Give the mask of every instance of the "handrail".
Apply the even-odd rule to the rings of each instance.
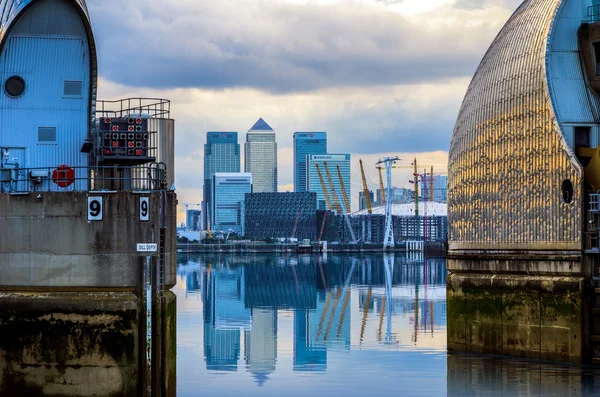
[[[106,166],[80,166],[74,167],[62,166],[27,168],[0,168],[0,193],[9,193],[18,194],[40,192],[104,191],[165,191],[169,189],[166,183],[166,167],[164,163],[152,163],[145,165],[128,167]]]
[[[98,100],[96,103],[96,118],[102,118],[109,117],[113,118],[126,117],[132,114],[146,114],[153,118],[170,118],[170,101],[165,99],[157,98],[127,98],[123,99],[110,101],[106,100]]]
[[[591,5],[593,6],[588,6],[588,21],[583,21],[586,22],[596,22],[600,21],[600,5]]]

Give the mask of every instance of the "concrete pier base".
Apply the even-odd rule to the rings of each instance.
[[[0,396],[106,396],[137,395],[139,347],[138,340],[138,324],[140,315],[138,301],[133,293],[0,293]]]
[[[577,362],[585,361],[584,346],[588,330],[584,334],[584,278],[579,276],[542,276],[503,274],[449,273],[447,280],[447,301],[448,347],[450,351],[508,355],[558,361]]]
[[[125,292],[29,293],[0,292],[0,396],[27,396],[82,397],[149,396],[143,388],[142,377],[147,376],[146,366],[142,365],[145,354],[145,336],[140,333],[146,320],[140,299],[134,294]],[[153,314],[161,317],[161,343],[154,345],[161,346],[162,365],[152,367],[156,375],[156,395],[174,397],[176,393],[175,357],[176,353],[176,297],[171,291],[162,291],[160,295],[160,302]]]

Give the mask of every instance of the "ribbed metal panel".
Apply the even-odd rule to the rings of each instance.
[[[88,166],[88,155],[79,153],[83,142],[89,137],[91,112],[95,94],[95,67],[90,66],[95,63],[95,52],[89,41],[87,12],[83,3],[64,0],[40,0],[32,2],[10,2],[0,1],[0,12],[4,11],[2,18],[2,32],[0,36],[0,82],[13,75],[22,76],[26,83],[25,93],[17,98],[8,97],[0,88],[0,147],[25,148],[26,160],[22,167],[48,167],[52,169],[62,164],[73,166]],[[81,81],[84,88],[81,96],[64,96],[64,81]],[[56,127],[56,142],[38,142],[38,130],[45,127]],[[45,13],[50,6],[59,20],[51,19],[43,23]],[[89,187],[82,180],[75,189],[84,190]],[[85,172],[82,168],[76,178],[86,178]],[[5,35],[7,27],[15,28]],[[73,11],[71,4],[75,4],[77,8]],[[82,21],[81,15],[87,16]],[[11,14],[6,13],[10,8]],[[24,7],[31,4],[31,8]]]
[[[581,250],[582,170],[561,133],[550,98],[546,70],[547,39],[562,0],[526,0],[516,11],[493,42],[481,63],[469,87],[461,108],[453,135],[449,158],[449,195],[450,249],[543,249],[547,250],[568,249]],[[569,204],[562,202],[561,185],[567,179],[573,182],[575,199]]]
[[[93,119],[95,115],[95,106],[97,90],[97,61],[95,43],[91,26],[90,19],[85,0],[59,0],[67,3],[72,4],[80,15],[87,37],[87,41],[89,56],[89,74],[90,78],[89,83],[83,87],[87,92],[88,125],[86,131],[91,137]],[[27,8],[37,3],[47,2],[50,0],[0,0],[0,53],[2,53],[10,32],[19,18]]]
[[[553,23],[548,39],[547,72],[551,100],[555,110],[557,120],[565,130],[564,123],[597,123],[600,115],[600,99],[597,94],[588,89],[583,70],[578,45],[577,32],[587,14],[587,8],[588,2],[584,0],[570,0],[562,2],[556,18]]]
[[[175,137],[174,128],[174,120],[172,119],[150,118],[152,119],[148,119],[148,130],[158,132],[152,137],[156,137],[156,143],[151,142],[151,146],[157,145],[157,162],[163,162],[167,167],[167,187],[171,187],[175,183],[174,176],[174,141]]]

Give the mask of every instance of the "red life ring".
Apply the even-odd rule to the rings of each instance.
[[[60,187],[65,188],[69,186],[74,183],[75,179],[75,170],[68,166],[63,164],[58,167],[53,171],[52,176],[52,181]]]

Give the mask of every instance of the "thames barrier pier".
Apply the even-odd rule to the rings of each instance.
[[[598,288],[600,251],[598,246],[600,170],[600,89],[598,83],[600,72],[600,8],[588,0],[526,0],[515,12],[492,43],[469,86],[456,123],[450,150],[449,183],[449,250],[447,287],[448,311],[448,346],[450,350],[510,355],[571,362],[590,362],[600,359],[600,296]]]
[[[176,282],[176,195],[174,191],[174,125],[168,100],[135,98],[109,102],[97,100],[97,62],[93,34],[84,0],[0,0],[0,234],[0,396],[175,396],[175,296],[170,290]]]

